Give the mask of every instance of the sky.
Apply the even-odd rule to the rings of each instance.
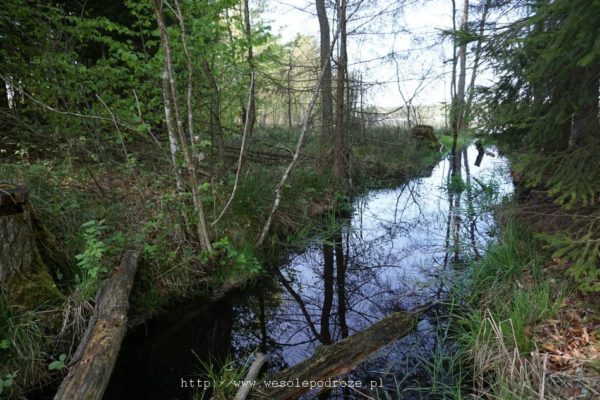
[[[371,33],[360,35],[350,35],[348,41],[348,53],[350,70],[362,74],[364,81],[369,82],[370,88],[366,102],[382,108],[397,108],[403,106],[408,99],[413,98],[412,105],[427,105],[442,104],[449,101],[452,46],[447,38],[442,44],[441,31],[452,28],[452,0],[407,1],[401,12],[392,13],[391,10],[399,4],[400,0],[379,0],[376,8],[366,8],[356,13],[356,20],[348,25],[349,32],[358,27]],[[266,10],[262,17],[271,25],[273,33],[279,34],[283,42],[291,41],[297,34],[314,35],[318,39],[319,27],[316,15],[314,0],[262,0]],[[385,10],[388,14],[374,18],[375,10]],[[364,1],[364,5],[374,2]]]

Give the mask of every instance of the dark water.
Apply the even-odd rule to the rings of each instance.
[[[230,353],[241,359],[260,346],[266,347],[273,370],[294,364],[311,355],[317,346],[334,342],[365,328],[391,312],[412,309],[431,302],[443,302],[452,288],[468,279],[466,261],[481,255],[496,231],[491,207],[513,191],[506,159],[485,155],[479,167],[474,165],[478,152],[474,145],[461,152],[461,169],[451,173],[449,159],[442,160],[428,177],[415,179],[393,189],[374,190],[354,201],[351,219],[331,221],[331,229],[317,235],[300,251],[289,255],[271,281],[265,282],[259,294],[220,304],[204,313],[186,309],[152,323],[127,338],[106,399],[189,399],[193,389],[182,387],[181,378],[187,379],[199,370],[198,358],[206,360],[213,355]],[[413,398],[405,388],[426,383],[427,375],[418,365],[439,343],[439,330],[444,328],[445,305],[439,304],[425,314],[414,333],[388,346],[370,360],[360,365],[347,379],[355,381],[384,383],[378,394],[390,388],[389,398],[396,398],[399,391]],[[365,398],[363,394],[347,391],[332,394],[332,398]],[[376,392],[365,392],[374,399]]]

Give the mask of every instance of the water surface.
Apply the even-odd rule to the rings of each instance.
[[[478,154],[475,145],[461,151],[460,171],[451,171],[449,158],[440,161],[427,177],[415,178],[398,187],[370,191],[354,200],[352,217],[329,223],[332,228],[315,234],[301,250],[288,254],[272,277],[259,285],[258,292],[222,302],[206,311],[198,311],[197,305],[188,305],[139,329],[126,339],[106,399],[189,399],[196,390],[182,385],[182,381],[199,378],[201,360],[208,362],[222,360],[226,354],[244,361],[259,346],[269,354],[271,372],[293,365],[312,355],[318,346],[334,342],[366,328],[391,312],[416,308],[425,304],[436,303],[423,317],[412,334],[390,345],[352,372],[346,379],[363,382],[379,381],[385,386],[378,391],[388,390],[392,398],[427,397],[427,393],[414,391],[420,386],[427,386],[428,375],[421,365],[440,343],[440,333],[447,325],[444,302],[452,288],[469,281],[467,261],[479,257],[497,232],[491,209],[502,197],[511,194],[513,189],[506,158],[485,155],[478,166],[474,165]],[[331,393],[330,398],[376,398],[377,393],[346,390]]]

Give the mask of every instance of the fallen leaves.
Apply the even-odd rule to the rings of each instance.
[[[562,395],[566,398],[578,398],[590,393],[597,393],[600,389],[600,316],[597,310],[586,308],[581,298],[570,297],[565,300],[557,316],[553,319],[547,320],[533,329],[533,339],[538,345],[539,355],[543,357],[547,355],[547,373],[551,376],[560,377]]]

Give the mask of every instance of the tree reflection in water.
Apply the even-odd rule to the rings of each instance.
[[[393,311],[410,309],[431,301],[441,301],[423,317],[413,334],[387,347],[377,356],[359,366],[347,379],[376,380],[384,375],[384,382],[393,386],[407,387],[427,378],[414,361],[428,354],[439,344],[438,331],[445,326],[443,301],[457,280],[465,279],[465,261],[481,254],[481,249],[490,239],[495,227],[489,206],[502,196],[512,193],[512,186],[505,159],[487,157],[477,169],[469,167],[468,159],[478,152],[474,145],[458,153],[463,157],[456,170],[451,170],[449,160],[441,160],[428,177],[414,179],[395,189],[373,190],[353,203],[355,209],[351,219],[333,222],[326,233],[313,237],[313,244],[290,256],[278,269],[277,278],[282,288],[262,295],[270,299],[264,308],[262,335],[251,327],[258,310],[250,303],[239,310],[240,324],[234,335],[237,347],[250,347],[268,344],[268,350],[278,366],[294,364],[311,355],[319,345],[332,343],[366,327]],[[481,183],[491,181],[492,176],[498,184],[496,196],[492,198]],[[474,179],[479,185],[471,186]]]

